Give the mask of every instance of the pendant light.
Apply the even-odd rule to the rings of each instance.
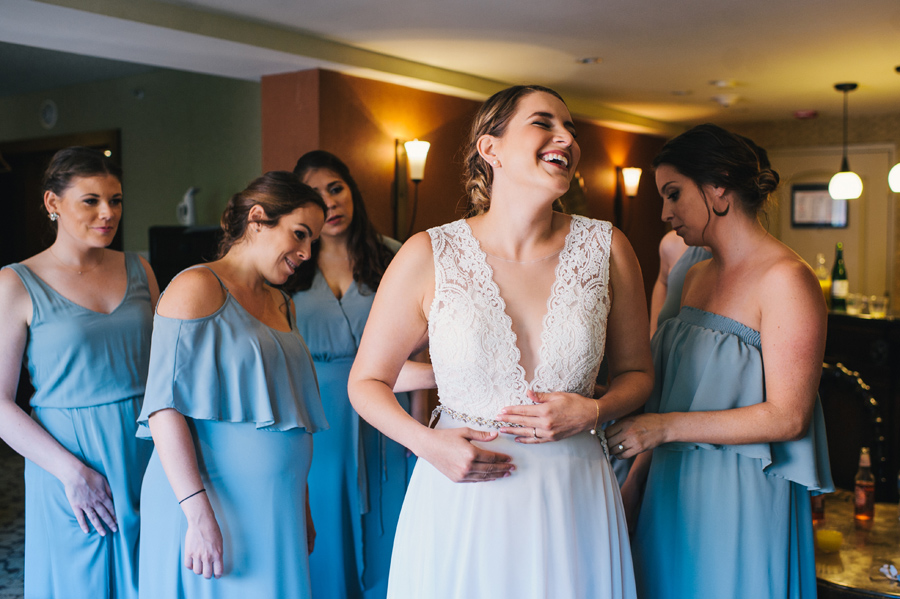
[[[829,182],[828,191],[833,200],[841,200],[856,199],[860,197],[863,187],[862,181],[858,175],[850,170],[847,155],[848,106],[847,99],[847,93],[854,90],[859,86],[855,83],[839,83],[833,87],[844,94],[843,121],[843,151],[841,167],[841,171],[834,175]]]
[[[900,193],[900,163],[898,163],[893,166],[889,172],[888,178],[889,186],[892,192],[896,193]],[[900,75],[900,65],[895,67],[895,71]]]

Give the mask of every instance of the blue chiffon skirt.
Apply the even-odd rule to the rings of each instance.
[[[808,490],[804,486],[763,472],[760,461],[724,448],[672,450],[659,448],[654,450],[651,468],[633,543],[635,573],[639,597],[646,599],[755,599],[763,598],[813,599],[816,595],[813,531]]]
[[[138,552],[140,528],[140,502],[141,482],[153,445],[135,437],[136,419],[140,409],[140,397],[119,402],[80,408],[34,408],[32,415],[60,444],[84,463],[104,476],[112,492],[118,531],[102,537],[89,523],[90,532],[86,535],[79,526],[66,496],[63,484],[55,477],[28,460],[25,464],[26,500],[25,521],[26,529],[25,552],[25,597],[31,599],[135,599],[138,593]]]
[[[184,567],[184,541],[187,523],[155,451],[147,469],[142,489],[141,599],[243,599],[252,598],[305,599],[311,597],[307,545],[306,509],[307,476],[312,452],[312,436],[303,429],[276,432],[257,429],[255,423],[232,423],[189,419],[202,479],[223,536],[225,574],[219,579],[205,579]]]

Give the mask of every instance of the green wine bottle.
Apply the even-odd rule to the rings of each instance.
[[[832,270],[831,305],[832,310],[842,312],[846,312],[846,301],[849,294],[849,287],[843,255],[843,244],[839,241],[836,245],[836,256],[834,265]]]

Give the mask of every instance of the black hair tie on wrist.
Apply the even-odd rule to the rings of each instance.
[[[201,488],[201,489],[189,495],[178,502],[179,505],[183,503],[185,501],[190,498],[206,491],[205,488]]]

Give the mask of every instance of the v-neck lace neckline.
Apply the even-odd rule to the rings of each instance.
[[[518,336],[513,328],[513,322],[507,311],[507,305],[494,278],[494,269],[487,261],[488,254],[482,249],[480,242],[473,232],[468,222],[463,219],[464,229],[475,249],[480,263],[486,274],[486,289],[499,319],[503,323],[504,339],[511,348],[515,364],[516,375],[526,390],[534,388],[535,382],[539,381],[541,373],[547,366],[548,361],[545,351],[548,346],[548,321],[551,315],[560,286],[560,270],[570,252],[575,229],[575,218],[569,222],[569,229],[566,234],[563,247],[558,253],[557,263],[554,269],[554,275],[549,294],[546,300],[546,311],[541,320],[539,349],[530,381],[526,379],[526,372],[521,363],[522,353],[517,343]]]

